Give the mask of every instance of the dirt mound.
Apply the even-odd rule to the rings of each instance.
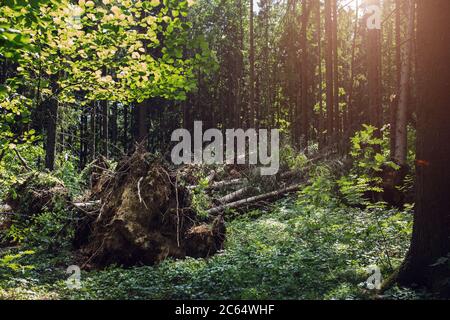
[[[102,204],[98,214],[94,217],[88,218],[85,223],[79,226],[76,243],[86,257],[85,267],[103,267],[114,263],[126,266],[141,264],[153,264],[159,262],[168,257],[182,258],[187,255],[195,257],[205,257],[212,254],[221,248],[224,237],[224,225],[221,216],[211,221],[203,221],[190,208],[190,197],[188,191],[182,185],[177,177],[176,172],[169,171],[168,167],[148,153],[137,150],[133,155],[124,159],[118,163],[116,171],[103,185],[104,187],[98,194]]]
[[[12,209],[16,213],[22,216],[30,216],[47,211],[53,211],[60,208],[67,207],[70,201],[69,192],[62,181],[47,173],[32,172],[25,180],[14,185],[7,194],[5,201]]]

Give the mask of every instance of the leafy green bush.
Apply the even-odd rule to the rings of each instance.
[[[305,154],[297,152],[292,146],[288,144],[284,144],[280,149],[280,168],[283,170],[295,170],[299,171],[303,169],[306,164],[308,160]]]
[[[52,212],[45,212],[37,214],[27,219],[18,219],[14,220],[12,225],[6,233],[6,237],[13,240],[14,242],[19,243],[28,247],[35,248],[42,250],[54,250],[69,246],[75,232],[72,221],[74,218],[70,211],[62,210],[56,210]]]
[[[208,179],[204,178],[200,178],[199,181],[198,185],[192,190],[191,195],[192,198],[191,203],[192,208],[195,210],[200,217],[206,218],[208,215],[206,211],[207,209],[210,205],[210,200],[205,191],[209,184],[209,183]]]
[[[0,258],[0,277],[1,277],[5,274],[7,274],[7,270],[4,269],[9,269],[13,271],[16,271],[28,269],[29,270],[33,268],[32,266],[28,265],[23,265],[19,263],[19,261],[23,256],[27,255],[31,255],[35,253],[33,250],[28,250],[24,251],[18,251],[20,252],[14,254],[10,253],[6,254],[1,257]]]
[[[383,182],[382,173],[385,168],[389,167],[396,171],[400,168],[390,160],[389,148],[388,146],[389,142],[387,134],[384,134],[381,139],[375,136],[376,128],[369,125],[363,125],[363,129],[355,133],[351,140],[351,149],[350,153],[353,163],[351,170],[348,174],[343,176],[337,181],[340,192],[348,204],[353,205],[360,205],[367,206],[372,202],[381,201],[379,196],[383,191]],[[368,193],[376,196],[368,197]],[[381,131],[386,132],[386,130]]]
[[[25,143],[17,145],[15,144],[9,144],[2,152],[0,149],[0,155],[3,151],[3,156],[0,161],[0,199],[4,199],[8,190],[9,190],[12,185],[22,180],[28,174],[22,163],[18,158],[18,156],[15,152],[16,149],[26,162],[29,168],[33,170],[37,170],[40,169],[40,160],[44,158],[44,151],[41,145],[33,145],[29,139],[29,143]]]
[[[81,173],[79,172],[77,164],[77,158],[68,152],[63,153],[65,154],[60,154],[57,159],[57,169],[54,173],[55,177],[57,177],[63,181],[65,186],[67,187],[71,196],[74,197],[82,193],[83,189],[83,178]]]
[[[54,249],[66,245],[68,241],[73,235],[72,224],[70,223],[73,218],[73,213],[69,206],[70,202],[70,198],[63,182],[57,178],[50,174],[39,172],[32,172],[25,175],[21,181],[12,185],[8,191],[7,196],[7,200],[14,210],[14,214],[11,219],[10,227],[3,231],[5,240],[11,240],[16,243],[30,247],[37,247],[41,249]]]
[[[338,205],[335,193],[336,186],[335,177],[330,168],[325,165],[319,165],[311,168],[310,173],[309,184],[302,189],[299,193],[298,204],[301,205],[313,207],[318,206],[328,207],[332,207]]]

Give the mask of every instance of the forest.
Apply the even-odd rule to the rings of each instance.
[[[0,0],[0,300],[211,300],[441,300],[450,296],[450,0]]]

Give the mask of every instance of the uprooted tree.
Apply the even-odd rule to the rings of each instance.
[[[186,256],[199,257],[206,257],[221,249],[225,234],[224,221],[220,215],[209,219],[199,217],[197,213],[190,207],[190,196],[185,187],[179,182],[176,170],[171,170],[160,160],[150,154],[138,149],[135,153],[119,162],[113,175],[109,174],[104,179],[99,197],[101,203],[100,208],[93,214],[86,213],[86,218],[79,223],[75,241],[76,247],[80,248],[85,258],[84,265],[106,266],[115,262],[122,265],[153,264],[161,261],[168,257],[181,258]]]

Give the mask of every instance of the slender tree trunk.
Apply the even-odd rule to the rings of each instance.
[[[91,109],[90,123],[90,127],[91,135],[90,139],[91,147],[90,145],[91,156],[91,160],[97,159],[96,158],[96,119],[97,103],[93,101]]]
[[[318,129],[318,135],[319,149],[322,149],[324,144],[324,120],[323,120],[325,116],[323,111],[324,111],[323,99],[322,94],[323,96],[323,86],[322,57],[322,40],[321,9],[321,5],[320,1],[316,1],[317,8],[317,12],[316,16],[317,20],[316,23],[318,43],[317,47],[318,65],[318,77],[319,81],[318,86],[318,92],[319,110],[317,127]]]
[[[300,109],[301,123],[300,138],[302,143],[301,144],[301,148],[307,152],[308,143],[309,135],[308,137],[309,129],[308,131],[309,126],[308,93],[308,64],[307,41],[307,32],[309,20],[310,12],[310,6],[308,6],[307,0],[303,0],[301,26],[300,42],[301,54],[301,66],[300,70],[301,84],[301,91],[300,89],[301,99]]]
[[[87,162],[87,144],[86,142],[88,138],[87,135],[87,119],[86,110],[83,109],[82,112],[80,122],[80,140],[79,161],[79,170],[83,170]]]
[[[400,93],[401,71],[402,60],[401,59],[401,16],[402,0],[395,0],[396,5],[395,20],[395,44],[396,84],[396,93],[394,98],[390,103],[391,110],[390,111],[391,122],[390,127],[390,143],[391,157],[394,161],[395,148],[396,140],[396,123],[398,103]]]
[[[57,133],[58,113],[58,102],[55,98],[51,98],[48,102],[47,108],[46,129],[46,144],[45,151],[46,149],[45,162],[45,166],[48,170],[52,171],[54,170],[56,153],[56,137]]]
[[[250,0],[249,24],[249,40],[250,44],[249,55],[250,70],[249,81],[249,123],[252,128],[255,126],[255,97],[254,84],[255,80],[254,51],[254,10],[253,1],[255,0]]]
[[[129,129],[130,131],[129,120],[129,112],[130,106],[128,105],[124,105],[123,108],[123,129],[122,142],[124,150],[124,151],[126,154],[129,150],[128,135]]]
[[[326,43],[326,51],[325,55],[326,65],[326,92],[327,124],[327,141],[329,145],[334,134],[334,105],[333,72],[333,63],[332,24],[332,9],[331,0],[325,0],[325,21]]]
[[[374,28],[368,30],[368,48],[367,46],[368,54],[368,92],[369,102],[368,106],[369,110],[369,123],[377,128],[376,133],[377,138],[381,136],[382,115],[381,86],[380,72],[381,68],[380,61],[381,55],[380,48],[381,30]],[[370,3],[380,7],[380,0],[372,0]]]
[[[404,52],[401,70],[400,90],[396,115],[395,128],[395,136],[394,161],[399,165],[403,167],[406,166],[407,156],[407,129],[408,107],[409,87],[411,68],[412,47],[414,34],[415,20],[415,6],[413,0],[405,0],[408,10],[408,29],[406,42],[404,44]]]
[[[109,156],[109,126],[109,111],[108,102],[109,101],[105,100],[100,101],[100,102],[102,113],[102,148],[103,154],[107,159]]]
[[[332,0],[332,13],[333,17],[332,22],[332,40],[333,62],[333,104],[334,126],[333,124],[335,137],[334,138],[335,142],[340,141],[341,121],[341,116],[339,108],[339,72],[338,65],[339,67],[338,44],[338,19],[337,0]]]
[[[357,0],[356,3],[355,21],[353,37],[352,46],[352,50],[350,72],[349,94],[348,95],[347,106],[349,113],[349,125],[347,129],[347,133],[346,137],[347,139],[352,136],[355,130],[356,121],[357,115],[356,116],[357,111],[354,107],[353,100],[354,91],[355,65],[356,43],[357,41],[359,22],[359,1]]]
[[[118,135],[118,105],[116,102],[113,106],[112,111],[111,121],[110,125],[111,131],[110,138],[111,136],[111,143],[116,147],[117,147]]]

